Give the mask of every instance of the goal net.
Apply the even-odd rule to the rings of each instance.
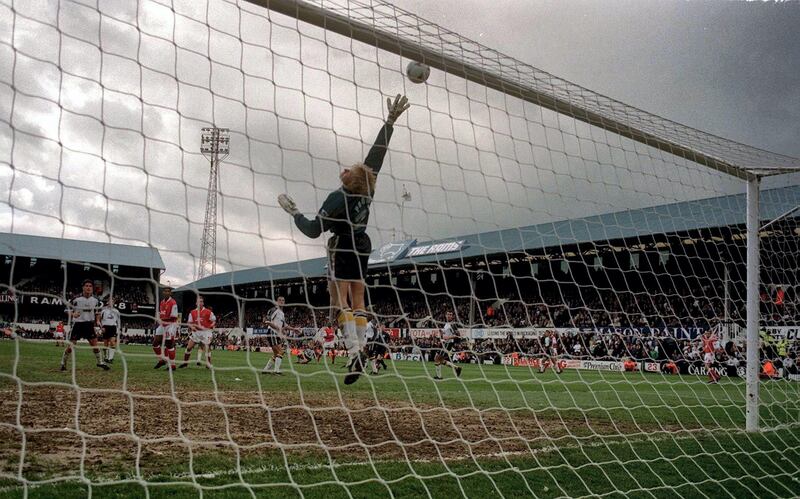
[[[800,207],[799,161],[702,132],[605,97],[470,40],[389,4],[368,0],[32,1],[1,0],[0,10],[0,316],[5,328],[0,350],[0,492],[14,496],[86,495],[239,497],[486,496],[800,496],[800,413],[798,248]],[[285,192],[309,218],[342,183],[342,169],[364,162],[389,115],[386,101],[405,94],[411,106],[394,124],[369,210],[370,265],[363,269],[370,335],[357,338],[370,358],[356,383],[345,384],[350,336],[331,319],[326,248],[331,233],[311,239],[277,202]],[[760,179],[757,369],[762,383],[746,386],[747,270],[746,185]],[[203,130],[226,129],[229,151],[213,177]],[[746,432],[746,402],[757,387],[760,432]],[[413,84],[404,73],[412,60],[432,68],[426,83]],[[202,256],[213,255],[218,273],[192,282]],[[207,210],[209,185],[219,189],[215,209]],[[162,290],[171,284],[173,304]]]

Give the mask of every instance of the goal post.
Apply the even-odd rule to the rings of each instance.
[[[759,192],[760,182],[758,178],[754,178],[747,181],[747,244],[746,321],[747,366],[746,381],[746,429],[750,432],[759,431],[759,377],[761,369],[759,354],[759,319],[760,315],[759,306],[760,263],[759,250]]]
[[[360,497],[696,495],[800,496],[800,374],[792,363],[800,352],[800,203],[799,160],[718,137],[619,102],[534,67],[380,0],[139,0],[135,2],[0,2],[0,372],[0,495],[235,496]],[[349,250],[364,260],[365,314],[333,309],[328,276],[343,264],[329,255],[329,232],[315,238],[313,217],[350,195],[344,169],[363,162],[380,171],[358,208],[369,207],[369,221]],[[349,379],[352,343],[365,348],[367,374]],[[426,83],[412,83],[403,71],[411,59],[432,67]],[[411,107],[385,129],[396,94],[407,95]],[[224,151],[209,146],[202,133],[224,133]]]
[[[758,431],[759,323],[758,294],[760,266],[758,251],[760,177],[764,176],[800,171],[800,163],[797,159],[753,148],[675,123],[582,88],[492,50],[390,5],[352,0],[325,0],[317,3],[300,0],[246,0],[254,4],[408,59],[422,61],[432,67],[608,131],[745,181],[747,202],[747,316],[746,320],[747,356],[747,431]]]

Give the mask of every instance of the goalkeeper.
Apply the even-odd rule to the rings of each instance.
[[[277,198],[281,207],[292,216],[298,229],[310,238],[316,238],[328,230],[333,234],[327,244],[329,281],[328,285],[332,308],[337,311],[337,320],[343,332],[344,341],[349,357],[349,372],[345,379],[345,385],[356,382],[365,367],[366,357],[362,351],[367,324],[367,314],[365,308],[365,279],[368,258],[372,250],[371,241],[366,231],[377,175],[382,167],[395,122],[410,106],[406,97],[398,94],[394,100],[387,99],[388,116],[364,162],[344,169],[339,176],[342,186],[328,196],[314,219],[310,220],[300,213],[292,199],[284,193]]]

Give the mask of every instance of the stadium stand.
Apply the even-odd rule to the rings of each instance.
[[[96,295],[102,299],[113,293],[125,328],[150,327],[155,312],[156,288],[164,264],[158,251],[154,248],[14,234],[2,233],[0,239],[0,320],[6,323],[51,325],[66,320],[64,303],[78,293],[84,279],[94,280]]]

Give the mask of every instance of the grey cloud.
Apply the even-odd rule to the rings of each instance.
[[[50,138],[42,141],[17,133],[15,146],[14,192],[9,193],[11,205],[32,211],[14,213],[14,230],[146,243],[161,249],[173,282],[190,280],[198,259],[209,164],[198,152],[200,128],[213,124],[230,128],[232,153],[220,170],[218,257],[221,270],[321,256],[323,241],[304,238],[274,202],[278,193],[289,192],[304,212],[314,212],[330,190],[337,188],[339,166],[361,161],[380,125],[387,95],[406,92],[414,106],[396,129],[386,167],[380,175],[370,233],[377,243],[392,237],[401,224],[400,197],[404,184],[414,199],[403,208],[402,228],[420,238],[437,238],[742,191],[742,184],[687,162],[457,78],[434,71],[427,85],[412,85],[403,78],[403,59],[302,24],[298,35],[294,21],[244,4],[241,12],[228,2],[210,1],[208,27],[205,8],[197,2],[174,1],[175,17],[166,5],[142,1],[139,11],[122,1],[100,3],[101,12],[66,2],[61,4],[67,33],[78,38],[61,37],[62,68],[81,77],[64,76],[60,86],[52,67],[28,61],[16,67],[25,90],[45,99],[16,98],[14,128]],[[17,18],[20,37],[13,42],[22,51],[51,61],[55,54],[29,34],[34,23]],[[10,94],[7,42],[0,46],[0,96]],[[38,198],[56,191],[65,204],[60,208]],[[30,177],[38,173],[61,181],[36,184]],[[39,230],[37,212],[54,216]],[[55,139],[80,152],[59,151]],[[510,42],[497,33],[498,48],[506,49]],[[620,87],[619,93],[638,88],[632,83]],[[599,61],[612,69],[613,55]],[[11,131],[6,127],[0,138],[8,143]],[[634,101],[651,89],[639,88]],[[468,36],[477,19],[465,24]],[[78,168],[90,172],[82,182]],[[3,183],[11,175],[0,169]],[[54,104],[60,93],[63,110]],[[47,9],[36,18],[47,19]]]

